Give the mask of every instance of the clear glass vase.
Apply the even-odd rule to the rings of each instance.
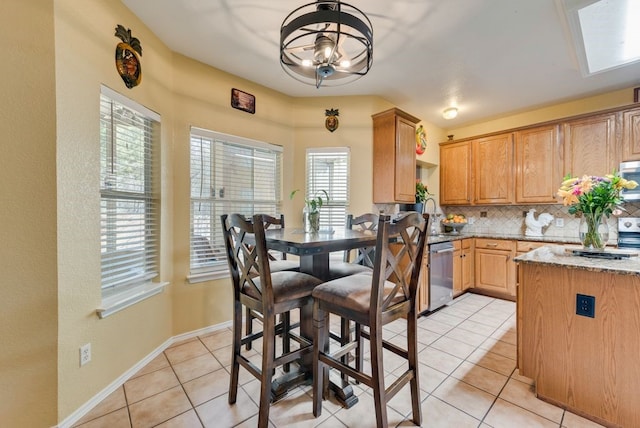
[[[580,221],[579,230],[579,236],[583,246],[585,249],[596,250],[604,250],[609,237],[609,230],[607,220],[602,214],[598,215],[589,213],[583,213]]]
[[[305,204],[303,211],[303,221],[304,229],[305,233],[318,233],[320,226],[320,211],[310,211]]]

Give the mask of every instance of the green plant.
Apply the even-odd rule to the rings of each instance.
[[[431,195],[428,191],[427,187],[420,181],[416,179],[416,186],[415,195],[416,203],[420,203],[425,201],[427,197],[427,195]]]
[[[309,213],[314,213],[318,212],[323,205],[324,204],[329,202],[329,195],[325,190],[321,189],[316,192],[312,198],[305,198],[304,201]],[[295,189],[290,194],[290,199],[293,199],[294,195],[301,189]],[[323,200],[322,194],[324,194],[324,198]]]

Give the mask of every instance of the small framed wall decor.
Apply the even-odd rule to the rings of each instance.
[[[634,87],[634,102],[636,103],[640,101],[640,87],[636,87],[635,89]]]
[[[255,96],[237,89],[233,88],[231,91],[231,106],[234,108],[253,114],[255,113]]]

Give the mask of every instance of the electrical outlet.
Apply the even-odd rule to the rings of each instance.
[[[475,217],[468,217],[467,220],[468,224],[471,225],[475,223]]]
[[[480,217],[482,218],[486,218],[487,216],[487,211],[481,211],[480,213]]]
[[[80,366],[82,366],[86,364],[91,361],[91,343],[88,343],[80,347],[79,351],[80,359]]]
[[[556,218],[555,221],[555,226],[558,227],[564,227],[564,219],[562,218]]]
[[[588,317],[595,318],[595,297],[581,294],[577,294],[576,301],[576,314],[579,315]]]

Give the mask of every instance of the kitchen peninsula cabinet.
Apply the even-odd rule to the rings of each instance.
[[[471,180],[471,163],[472,159],[471,144],[470,140],[465,142],[455,143],[440,146],[440,205],[467,205],[471,204],[472,191]]]
[[[622,142],[623,152],[621,161],[640,161],[640,109],[633,109],[623,112],[623,129]]]
[[[478,139],[473,141],[472,155],[473,159],[474,185],[474,204],[510,204],[514,202],[513,179],[513,133],[508,133]]]
[[[415,203],[415,179],[416,164],[415,141],[415,125],[421,120],[396,108],[373,115],[373,203]]]
[[[616,154],[616,113],[606,114],[571,120],[564,123],[563,127],[564,139],[564,174],[569,173],[573,176],[592,175],[606,175],[619,168],[619,161]]]
[[[515,299],[515,287],[516,265],[513,261],[516,251],[516,241],[495,239],[475,238],[475,289],[488,292],[488,294],[506,298]]]
[[[519,333],[517,349],[518,367],[521,375],[533,379],[536,397],[610,427],[640,427],[640,412],[637,407],[640,393],[640,365],[637,360],[640,353],[640,317],[637,312],[640,299],[640,261],[634,256],[622,263],[618,260],[593,259],[571,255],[564,246],[548,245],[518,257],[521,279],[517,304]],[[594,317],[576,315],[576,298],[578,294],[594,297]]]
[[[557,189],[564,175],[561,155],[562,153],[558,125],[553,125],[522,130],[515,133],[515,203],[520,204],[551,203],[557,203],[556,196]]]

